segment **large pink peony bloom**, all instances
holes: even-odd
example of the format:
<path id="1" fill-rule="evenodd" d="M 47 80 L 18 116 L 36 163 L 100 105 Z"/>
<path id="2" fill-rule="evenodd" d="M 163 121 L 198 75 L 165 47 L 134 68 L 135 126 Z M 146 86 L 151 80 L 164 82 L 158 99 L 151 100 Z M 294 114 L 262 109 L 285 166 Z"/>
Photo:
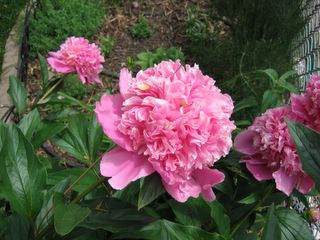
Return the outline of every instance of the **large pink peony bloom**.
<path id="1" fill-rule="evenodd" d="M 270 109 L 261 116 L 256 118 L 253 124 L 249 129 L 242 132 L 235 138 L 235 146 L 237 150 L 247 155 L 242 158 L 242 161 L 246 163 L 247 168 L 258 181 L 271 179 L 275 179 L 277 189 L 288 195 L 290 195 L 293 189 L 297 188 L 300 192 L 305 193 L 309 192 L 314 185 L 313 181 L 307 174 L 303 172 L 300 160 L 297 153 L 295 145 L 285 122 L 285 118 L 292 121 L 301 121 L 291 110 L 290 106 L 286 105 L 281 107 Z"/>
<path id="2" fill-rule="evenodd" d="M 62 73 L 66 73 L 77 72 L 82 83 L 85 84 L 91 84 L 96 83 L 103 84 L 99 77 L 99 73 L 103 70 L 103 65 L 104 59 L 98 46 L 94 44 L 90 44 L 89 41 L 83 38 L 70 37 L 60 46 L 60 50 L 56 52 L 49 52 L 50 57 L 47 60 L 51 67 L 58 72 Z"/>
<path id="3" fill-rule="evenodd" d="M 305 124 L 316 131 L 320 132 L 320 76 L 312 76 L 307 86 L 305 93 L 301 95 L 292 94 L 291 97 L 292 107 L 292 111 L 301 118 L 302 118 Z"/>
<path id="4" fill-rule="evenodd" d="M 198 197 L 201 192 L 206 200 L 216 199 L 211 187 L 224 180 L 224 174 L 214 169 L 209 169 L 219 158 L 228 154 L 232 145 L 231 133 L 236 127 L 229 119 L 233 109 L 233 102 L 229 95 L 221 94 L 220 90 L 214 85 L 214 80 L 202 74 L 197 65 L 191 68 L 188 64 L 185 69 L 179 62 L 165 61 L 144 71 L 140 71 L 134 79 L 127 69 L 122 69 L 120 75 L 120 94 L 112 95 L 105 94 L 96 105 L 96 112 L 99 123 L 103 126 L 104 132 L 120 146 L 104 154 L 100 167 L 102 175 L 112 178 L 108 181 L 114 189 L 122 189 L 131 182 L 142 177 L 149 175 L 155 171 L 161 175 L 163 184 L 170 195 L 180 202 L 184 202 L 190 197 Z"/>

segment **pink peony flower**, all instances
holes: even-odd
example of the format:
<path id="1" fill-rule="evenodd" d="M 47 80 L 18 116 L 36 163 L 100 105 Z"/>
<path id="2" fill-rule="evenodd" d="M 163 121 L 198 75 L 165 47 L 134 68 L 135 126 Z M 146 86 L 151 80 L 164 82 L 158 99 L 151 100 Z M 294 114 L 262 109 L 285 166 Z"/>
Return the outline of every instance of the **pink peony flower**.
<path id="1" fill-rule="evenodd" d="M 103 84 L 99 77 L 99 73 L 103 70 L 103 65 L 104 59 L 98 46 L 94 44 L 90 44 L 89 41 L 83 38 L 70 37 L 60 46 L 60 50 L 56 52 L 49 52 L 50 57 L 47 60 L 51 67 L 58 72 L 62 73 L 66 73 L 77 72 L 82 83 L 85 84 L 91 84 L 96 83 Z"/>
<path id="2" fill-rule="evenodd" d="M 235 140 L 235 146 L 239 152 L 246 154 L 242 159 L 242 162 L 245 162 L 247 168 L 258 181 L 271 179 L 275 179 L 277 189 L 288 195 L 290 195 L 293 189 L 297 188 L 300 192 L 305 193 L 309 192 L 314 185 L 313 181 L 302 169 L 301 163 L 296 150 L 294 142 L 290 135 L 289 131 L 285 122 L 285 118 L 292 121 L 301 121 L 291 110 L 290 106 L 286 105 L 281 107 L 270 109 L 261 116 L 256 118 L 252 126 L 238 135 Z"/>
<path id="3" fill-rule="evenodd" d="M 212 186 L 222 182 L 224 178 L 224 174 L 214 169 L 210 169 L 219 158 L 228 154 L 232 145 L 231 133 L 236 127 L 229 119 L 233 109 L 233 102 L 229 95 L 223 94 L 214 84 L 214 80 L 202 74 L 197 65 L 191 68 L 188 64 L 185 69 L 179 61 L 165 61 L 144 71 L 140 71 L 134 79 L 127 69 L 122 69 L 120 75 L 120 94 L 113 96 L 106 94 L 97 102 L 95 111 L 99 122 L 102 126 L 105 133 L 119 146 L 103 155 L 100 167 L 102 176 L 110 177 L 109 182 L 114 189 L 121 189 L 137 179 L 151 174 L 156 171 L 160 174 L 164 186 L 170 195 L 178 201 L 183 202 L 190 197 L 198 197 L 201 192 L 206 200 L 214 200 L 215 196 L 212 190 Z"/>
<path id="4" fill-rule="evenodd" d="M 302 118 L 305 124 L 316 131 L 320 132 L 320 76 L 312 76 L 307 86 L 305 93 L 301 95 L 292 94 L 291 97 L 292 107 L 292 111 L 301 118 Z"/>

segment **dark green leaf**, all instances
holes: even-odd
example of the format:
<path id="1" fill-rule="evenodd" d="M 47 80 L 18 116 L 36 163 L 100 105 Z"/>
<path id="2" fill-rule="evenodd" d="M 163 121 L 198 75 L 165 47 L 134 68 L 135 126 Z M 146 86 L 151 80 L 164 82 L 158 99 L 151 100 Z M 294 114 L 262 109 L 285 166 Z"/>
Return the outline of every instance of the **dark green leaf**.
<path id="1" fill-rule="evenodd" d="M 45 89 L 48 84 L 49 78 L 47 62 L 45 58 L 40 54 L 38 54 L 38 56 L 40 64 L 42 79 L 42 88 Z"/>
<path id="2" fill-rule="evenodd" d="M 267 69 L 263 70 L 259 70 L 257 71 L 265 74 L 270 78 L 271 81 L 272 79 L 272 82 L 276 82 L 278 80 L 278 76 L 279 77 L 277 72 L 273 69 Z"/>
<path id="3" fill-rule="evenodd" d="M 319 176 L 320 170 L 320 135 L 316 132 L 302 124 L 293 122 L 287 121 L 287 125 L 289 129 L 291 135 L 296 145 L 297 150 L 301 161 L 303 170 L 315 181 L 317 189 L 320 190 L 320 180 Z"/>
<path id="4" fill-rule="evenodd" d="M 266 218 L 266 222 L 264 226 L 262 238 L 262 240 L 278 239 L 280 240 L 281 238 L 281 233 L 279 223 L 277 218 L 275 215 L 275 213 L 274 204 L 272 204 L 268 211 Z"/>
<path id="5" fill-rule="evenodd" d="M 11 75 L 9 78 L 9 86 L 8 93 L 10 96 L 16 108 L 19 115 L 21 115 L 25 112 L 27 104 L 27 91 L 20 80 L 19 80 L 15 77 Z"/>
<path id="6" fill-rule="evenodd" d="M 210 215 L 210 208 L 203 199 L 199 197 L 200 198 L 194 199 L 190 199 L 186 202 L 184 203 L 180 203 L 174 200 L 171 200 L 168 202 L 174 213 L 178 222 L 184 225 L 187 225 L 201 227 L 201 223 L 210 220 L 211 216 Z"/>
<path id="7" fill-rule="evenodd" d="M 57 233 L 63 236 L 69 233 L 78 225 L 84 220 L 88 217 L 91 212 L 89 208 L 85 207 L 82 207 L 76 204 L 70 204 L 66 205 L 62 204 L 58 204 L 54 209 L 54 226 Z"/>
<path id="8" fill-rule="evenodd" d="M 262 101 L 260 109 L 260 113 L 264 113 L 267 109 L 276 107 L 282 104 L 281 103 L 278 99 L 278 96 L 276 94 L 269 90 L 268 90 L 264 92 Z"/>
<path id="9" fill-rule="evenodd" d="M 57 134 L 61 132 L 65 129 L 65 125 L 60 123 L 42 123 L 32 139 L 31 142 L 33 145 L 35 149 L 36 149 L 41 146 L 41 144 L 47 140 L 48 140 Z"/>
<path id="10" fill-rule="evenodd" d="M 235 105 L 233 112 L 234 113 L 235 113 L 241 110 L 248 108 L 254 107 L 258 105 L 257 101 L 256 101 L 255 97 L 251 96 L 246 98 L 245 98 Z"/>
<path id="11" fill-rule="evenodd" d="M 95 114 L 92 114 L 89 124 L 87 135 L 88 135 L 88 140 L 89 156 L 91 160 L 92 161 L 93 161 L 97 158 L 97 154 L 100 147 L 102 143 L 103 133 L 101 126 L 97 121 L 96 116 Z"/>
<path id="12" fill-rule="evenodd" d="M 44 189 L 46 180 L 46 172 L 44 168 L 41 164 L 37 156 L 34 152 L 32 146 L 24 136 L 20 129 L 12 125 L 7 129 L 4 145 L 0 153 L 1 158 L 0 165 L 0 173 L 2 181 L 2 185 L 4 193 L 12 208 L 14 210 L 20 214 L 29 218 L 35 216 L 39 211 L 41 207 L 43 194 L 40 192 Z"/>
<path id="13" fill-rule="evenodd" d="M 255 203 L 258 199 L 257 193 L 251 193 L 251 194 L 244 198 L 236 202 L 240 203 L 245 204 L 250 204 Z"/>
<path id="14" fill-rule="evenodd" d="M 27 219 L 22 216 L 17 214 L 12 214 L 14 215 L 10 215 L 7 219 L 7 230 L 6 230 L 4 239 L 7 240 L 27 240 L 31 239 L 30 234 L 31 236 L 31 231 L 30 224 Z"/>
<path id="15" fill-rule="evenodd" d="M 280 80 L 277 84 L 284 89 L 285 89 L 291 93 L 297 93 L 299 92 L 297 87 L 290 83 L 285 81 L 280 82 Z"/>
<path id="16" fill-rule="evenodd" d="M 103 211 L 91 214 L 81 225 L 83 227 L 94 230 L 99 229 L 103 229 L 110 232 L 118 232 L 139 229 L 149 223 L 153 220 L 153 218 L 145 214 L 143 210 L 138 211 L 135 206 L 114 198 L 105 199 L 104 205 L 100 207 L 103 208 Z"/>
<path id="17" fill-rule="evenodd" d="M 223 237 L 215 233 L 210 233 L 205 231 L 200 228 L 192 226 L 187 226 L 168 221 L 169 220 L 158 220 L 144 227 L 140 230 L 135 232 L 123 233 L 117 234 L 113 237 L 116 239 L 139 239 L 162 240 L 203 240 L 224 240 Z"/>
<path id="18" fill-rule="evenodd" d="M 23 117 L 19 123 L 19 127 L 27 139 L 30 140 L 39 127 L 41 120 L 40 115 L 37 109 L 34 109 L 25 116 Z"/>
<path id="19" fill-rule="evenodd" d="M 83 168 L 79 167 L 80 168 L 71 168 L 58 171 L 54 172 L 48 173 L 48 179 L 47 184 L 50 185 L 55 185 L 60 182 L 64 180 L 69 178 L 71 184 L 77 180 L 86 170 L 87 169 Z M 91 170 L 72 188 L 74 191 L 81 192 L 85 190 L 91 186 L 92 185 L 96 183 L 97 179 L 95 175 Z"/>
<path id="20" fill-rule="evenodd" d="M 314 238 L 308 225 L 306 221 L 297 213 L 293 210 L 288 208 L 278 208 L 280 209 L 276 209 L 275 214 L 277 216 L 281 231 L 281 240 L 309 240 L 314 239 Z"/>
<path id="21" fill-rule="evenodd" d="M 138 201 L 138 209 L 140 209 L 152 202 L 154 200 L 165 192 L 165 191 L 162 184 L 160 176 L 157 174 L 152 174 L 152 175 L 145 177 L 142 181 L 142 183 L 140 189 Z"/>
<path id="22" fill-rule="evenodd" d="M 229 236 L 230 232 L 230 218 L 225 214 L 225 210 L 221 204 L 216 200 L 210 203 L 206 203 L 210 206 L 211 210 L 211 216 L 216 224 L 218 229 L 218 232 L 223 236 L 227 238 Z"/>
<path id="23" fill-rule="evenodd" d="M 290 78 L 294 76 L 297 76 L 297 72 L 294 70 L 290 70 L 292 71 L 287 71 L 287 72 L 280 76 L 279 81 L 279 82 L 283 82 L 286 81 L 287 83 L 288 78 Z"/>

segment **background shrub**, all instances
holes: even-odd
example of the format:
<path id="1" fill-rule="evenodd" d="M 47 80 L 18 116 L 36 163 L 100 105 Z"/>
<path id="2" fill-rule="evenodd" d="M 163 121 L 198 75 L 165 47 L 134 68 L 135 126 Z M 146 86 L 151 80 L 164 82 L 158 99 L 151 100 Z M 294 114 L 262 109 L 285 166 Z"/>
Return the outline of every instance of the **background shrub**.
<path id="1" fill-rule="evenodd" d="M 30 31 L 30 55 L 34 58 L 38 52 L 44 55 L 49 51 L 57 50 L 61 43 L 65 41 L 68 36 L 79 36 L 87 38 L 88 37 L 95 33 L 100 24 L 102 18 L 104 14 L 103 1 L 101 0 L 43 0 L 33 19 L 31 20 Z"/>

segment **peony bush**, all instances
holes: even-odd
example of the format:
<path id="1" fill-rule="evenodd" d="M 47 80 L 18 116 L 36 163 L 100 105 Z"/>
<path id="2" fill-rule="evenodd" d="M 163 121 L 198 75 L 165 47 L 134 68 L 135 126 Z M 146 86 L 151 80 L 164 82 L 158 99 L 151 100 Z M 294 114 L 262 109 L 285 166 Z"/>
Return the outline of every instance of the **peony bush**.
<path id="1" fill-rule="evenodd" d="M 183 240 L 188 239 L 243 240 L 256 239 L 307 240 L 314 239 L 309 225 L 319 220 L 319 208 L 309 205 L 308 196 L 319 195 L 320 152 L 318 106 L 320 77 L 312 76 L 305 92 L 298 95 L 294 87 L 284 76 L 293 76 L 287 73 L 280 77 L 270 69 L 256 71 L 271 77 L 270 86 L 260 98 L 251 97 L 235 103 L 230 96 L 219 89 L 219 82 L 204 74 L 198 64 L 190 65 L 168 59 L 134 74 L 124 67 L 118 75 L 119 91 L 114 93 L 107 89 L 103 68 L 104 59 L 98 46 L 81 37 L 69 37 L 57 52 L 49 52 L 47 59 L 39 55 L 42 77 L 42 85 L 37 98 L 27 102 L 27 91 L 19 80 L 11 76 L 9 92 L 16 109 L 15 123 L 0 122 L 0 239 L 174 239 Z M 87 100 L 74 98 L 59 90 L 67 75 L 75 72 L 83 85 L 95 85 L 96 96 Z M 296 212 L 292 207 L 292 201 L 298 198 L 307 207 L 301 212 Z M 57 112 L 49 112 L 57 102 L 64 107 Z M 246 119 L 240 119 L 250 107 L 250 113 L 256 111 Z M 48 65 L 56 74 L 49 80 Z"/>

